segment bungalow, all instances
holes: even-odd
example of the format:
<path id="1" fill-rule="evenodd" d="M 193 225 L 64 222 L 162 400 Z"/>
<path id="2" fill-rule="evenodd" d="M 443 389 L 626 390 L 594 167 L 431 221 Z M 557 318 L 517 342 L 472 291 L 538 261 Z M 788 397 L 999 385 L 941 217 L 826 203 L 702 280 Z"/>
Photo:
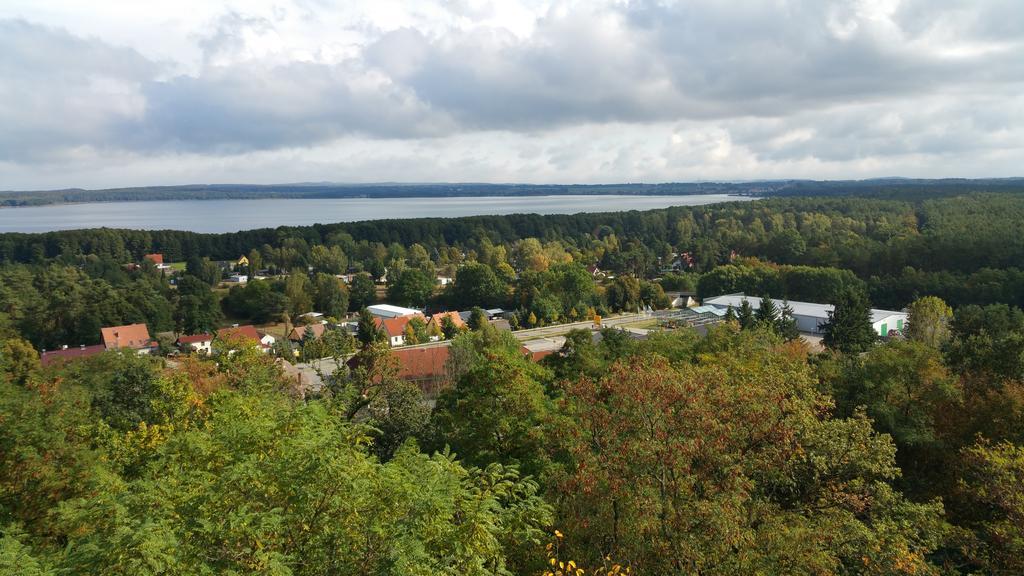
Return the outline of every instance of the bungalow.
<path id="1" fill-rule="evenodd" d="M 201 334 L 181 336 L 176 340 L 176 344 L 179 349 L 184 352 L 198 353 L 208 355 L 212 354 L 212 348 L 213 334 L 203 333 Z"/>
<path id="2" fill-rule="evenodd" d="M 249 278 L 248 275 L 240 274 L 235 274 L 228 277 L 227 281 L 231 283 L 242 284 L 246 284 Z"/>
<path id="3" fill-rule="evenodd" d="M 601 270 L 596 264 L 587 267 L 587 272 L 596 280 L 606 278 L 607 274 Z"/>
<path id="4" fill-rule="evenodd" d="M 63 346 L 60 350 L 43 351 L 40 359 L 41 365 L 45 367 L 60 362 L 64 362 L 79 358 L 87 357 L 99 354 L 107 350 L 102 343 L 97 345 L 73 347 Z"/>
<path id="5" fill-rule="evenodd" d="M 117 350 L 121 349 L 134 350 L 141 354 L 149 354 L 158 348 L 158 343 L 150 337 L 146 324 L 137 323 L 137 324 L 101 328 L 101 336 L 105 350 Z"/>
<path id="6" fill-rule="evenodd" d="M 390 318 L 376 318 L 375 322 L 377 329 L 383 332 L 388 339 L 390 346 L 395 347 L 405 345 L 405 331 L 408 324 L 413 318 L 425 319 L 421 314 L 417 313 L 416 315 Z"/>
<path id="7" fill-rule="evenodd" d="M 253 341 L 255 347 L 258 347 L 262 352 L 267 353 L 271 351 L 272 343 L 268 344 L 265 339 L 265 335 L 260 333 L 251 325 L 244 325 L 219 329 L 216 334 L 218 339 L 239 338 Z"/>

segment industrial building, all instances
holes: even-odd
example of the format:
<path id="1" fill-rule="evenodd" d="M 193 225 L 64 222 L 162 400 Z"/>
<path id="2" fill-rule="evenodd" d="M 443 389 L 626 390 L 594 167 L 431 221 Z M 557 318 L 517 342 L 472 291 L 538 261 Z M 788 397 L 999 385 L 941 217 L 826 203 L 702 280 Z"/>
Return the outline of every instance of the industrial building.
<path id="1" fill-rule="evenodd" d="M 792 301 L 788 301 L 799 331 L 803 333 L 817 335 L 822 333 L 821 326 L 828 321 L 829 315 L 834 309 L 834 305 Z M 888 336 L 892 332 L 902 332 L 907 322 L 907 314 L 903 312 L 877 309 L 871 309 L 871 320 L 873 328 L 878 336 Z M 730 306 L 737 312 L 745 299 L 753 310 L 758 310 L 760 303 L 761 297 L 748 296 L 740 293 L 709 298 L 703 301 L 703 306 L 713 306 L 721 310 L 727 310 Z M 771 299 L 777 309 L 781 310 L 786 301 L 775 299 Z"/>

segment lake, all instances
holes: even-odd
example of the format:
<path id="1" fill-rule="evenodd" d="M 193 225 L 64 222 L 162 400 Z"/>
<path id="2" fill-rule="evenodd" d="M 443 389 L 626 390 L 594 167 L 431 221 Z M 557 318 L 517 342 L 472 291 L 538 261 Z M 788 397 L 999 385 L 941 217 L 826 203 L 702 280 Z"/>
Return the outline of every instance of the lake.
<path id="1" fill-rule="evenodd" d="M 33 207 L 0 208 L 0 232 L 34 232 L 103 227 L 152 230 L 171 229 L 199 232 L 230 232 L 249 229 L 400 218 L 451 217 L 478 215 L 502 215 L 518 213 L 559 214 L 653 209 L 674 206 L 702 205 L 728 201 L 752 200 L 752 197 L 711 194 L 705 195 L 651 196 L 621 195 L 573 195 L 492 197 L 293 199 L 182 200 L 64 204 Z"/>

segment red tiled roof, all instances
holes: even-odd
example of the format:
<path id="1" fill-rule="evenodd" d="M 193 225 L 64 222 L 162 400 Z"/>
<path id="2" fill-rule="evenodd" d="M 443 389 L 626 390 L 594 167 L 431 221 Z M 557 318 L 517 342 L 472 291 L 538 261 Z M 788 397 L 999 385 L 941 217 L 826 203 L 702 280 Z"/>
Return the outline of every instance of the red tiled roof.
<path id="1" fill-rule="evenodd" d="M 133 324 L 123 326 L 107 327 L 101 328 L 101 334 L 104 346 L 108 349 L 128 348 L 137 350 L 150 347 L 152 343 L 146 324 Z"/>
<path id="2" fill-rule="evenodd" d="M 237 335 L 254 340 L 258 342 L 261 340 L 261 337 L 253 325 L 242 325 L 244 326 L 231 327 L 219 329 L 217 332 L 217 336 L 221 338 L 226 338 L 233 335 Z"/>
<path id="3" fill-rule="evenodd" d="M 422 348 L 401 348 L 392 350 L 392 354 L 398 358 L 399 364 L 399 378 L 411 380 L 420 380 L 441 377 L 446 374 L 445 365 L 449 356 L 449 346 L 433 346 Z"/>
<path id="4" fill-rule="evenodd" d="M 177 343 L 182 344 L 188 344 L 212 341 L 213 335 L 206 333 L 201 334 L 182 336 L 177 339 Z"/>
<path id="5" fill-rule="evenodd" d="M 105 351 L 105 346 L 101 344 L 96 345 L 84 346 L 43 352 L 41 355 L 41 366 L 47 366 L 59 361 L 66 361 L 71 359 L 92 356 L 101 353 Z"/>
<path id="6" fill-rule="evenodd" d="M 312 330 L 314 338 L 320 338 L 326 330 L 326 324 L 311 324 L 304 326 L 296 326 L 289 335 L 289 339 L 295 341 L 301 340 L 304 338 L 305 330 L 307 327 Z"/>
<path id="7" fill-rule="evenodd" d="M 423 314 L 414 314 L 416 315 L 403 316 L 392 318 L 375 318 L 375 323 L 378 329 L 383 330 L 387 336 L 392 337 L 403 335 L 407 325 L 411 319 L 418 318 L 425 321 Z"/>
<path id="8" fill-rule="evenodd" d="M 161 265 L 164 263 L 162 254 L 146 254 L 143 258 L 153 262 L 154 264 Z"/>

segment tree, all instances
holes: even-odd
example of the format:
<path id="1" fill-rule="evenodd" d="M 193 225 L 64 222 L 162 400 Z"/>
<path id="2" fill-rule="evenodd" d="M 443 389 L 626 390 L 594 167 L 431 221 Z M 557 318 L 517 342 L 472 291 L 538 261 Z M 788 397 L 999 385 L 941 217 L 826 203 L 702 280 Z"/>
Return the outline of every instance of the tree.
<path id="1" fill-rule="evenodd" d="M 844 289 L 839 295 L 833 310 L 828 313 L 828 320 L 820 327 L 824 333 L 823 341 L 824 345 L 833 350 L 848 354 L 853 354 L 866 351 L 873 345 L 877 338 L 871 323 L 870 306 L 863 292 L 853 289 Z"/>
<path id="2" fill-rule="evenodd" d="M 763 296 L 760 301 L 759 306 L 754 315 L 755 325 L 769 329 L 774 330 L 779 317 L 777 309 L 772 299 L 767 296 Z"/>
<path id="3" fill-rule="evenodd" d="M 424 307 L 433 295 L 435 283 L 435 279 L 418 268 L 410 268 L 400 272 L 392 279 L 388 289 L 388 298 L 398 304 L 406 306 Z"/>
<path id="4" fill-rule="evenodd" d="M 311 250 L 310 255 L 310 263 L 316 271 L 332 275 L 344 273 L 348 266 L 348 258 L 339 246 L 334 246 L 314 245 Z"/>
<path id="5" fill-rule="evenodd" d="M 387 338 L 381 329 L 377 325 L 375 317 L 370 313 L 368 309 L 364 308 L 360 311 L 357 327 L 357 339 L 364 347 L 376 342 L 385 341 Z"/>
<path id="6" fill-rule="evenodd" d="M 303 314 L 312 311 L 313 301 L 312 297 L 313 293 L 311 283 L 307 274 L 299 270 L 294 270 L 285 280 L 284 291 L 288 304 L 287 310 L 292 319 L 294 319 Z"/>
<path id="7" fill-rule="evenodd" d="M 449 315 L 445 315 L 441 321 L 441 331 L 445 340 L 451 340 L 461 332 L 459 327 Z"/>
<path id="8" fill-rule="evenodd" d="M 499 306 L 504 304 L 507 299 L 508 288 L 496 275 L 490 267 L 484 264 L 476 263 L 469 263 L 460 268 L 457 272 L 450 294 L 455 306 L 466 308 L 474 306 Z"/>
<path id="9" fill-rule="evenodd" d="M 328 274 L 318 273 L 314 278 L 312 287 L 314 292 L 314 305 L 318 311 L 330 317 L 337 318 L 342 318 L 347 314 L 349 303 L 349 297 L 348 292 L 343 283 L 337 278 Z"/>
<path id="10" fill-rule="evenodd" d="M 437 446 L 449 445 L 465 461 L 479 467 L 497 462 L 517 464 L 527 474 L 538 474 L 544 466 L 543 449 L 544 444 L 540 424 L 548 410 L 543 388 L 537 380 L 537 367 L 518 356 L 501 350 L 483 349 L 483 362 L 477 362 L 456 380 L 453 387 L 444 391 L 438 399 L 433 421 L 437 436 Z"/>
<path id="11" fill-rule="evenodd" d="M 179 278 L 177 284 L 178 299 L 175 311 L 175 320 L 176 330 L 180 333 L 195 334 L 213 331 L 223 319 L 223 315 L 216 297 L 208 284 L 193 276 L 185 274 Z"/>
<path id="12" fill-rule="evenodd" d="M 749 301 L 744 298 L 741 303 L 738 315 L 739 326 L 743 329 L 754 327 L 755 319 L 752 307 L 749 302 Z"/>
<path id="13" fill-rule="evenodd" d="M 20 338 L 7 338 L 0 345 L 0 375 L 9 382 L 22 386 L 27 384 L 31 375 L 39 369 L 40 363 L 38 354 L 29 342 Z"/>
<path id="14" fill-rule="evenodd" d="M 800 336 L 798 325 L 794 316 L 794 312 L 788 301 L 784 301 L 783 306 L 775 325 L 775 330 L 785 341 L 792 341 L 798 339 Z"/>
<path id="15" fill-rule="evenodd" d="M 763 333 L 742 332 L 736 346 L 706 357 L 700 364 L 685 363 L 675 368 L 658 355 L 635 356 L 612 366 L 601 380 L 583 378 L 563 384 L 565 396 L 557 419 L 551 419 L 554 449 L 566 459 L 562 473 L 554 474 L 549 488 L 556 503 L 568 554 L 588 565 L 607 554 L 628 560 L 638 574 L 827 573 L 892 573 L 933 570 L 925 555 L 942 541 L 941 505 L 906 502 L 888 483 L 900 473 L 893 460 L 896 451 L 888 437 L 873 432 L 867 418 L 837 419 L 821 418 L 822 402 L 805 360 L 756 343 Z"/>
<path id="16" fill-rule="evenodd" d="M 1007 442 L 993 444 L 984 440 L 962 451 L 962 478 L 960 484 L 960 495 L 965 501 L 967 513 L 966 524 L 974 531 L 966 546 L 973 573 L 1002 574 L 1024 574 L 1024 488 L 1024 447 Z"/>
<path id="17" fill-rule="evenodd" d="M 483 309 L 475 305 L 471 310 L 468 325 L 471 330 L 480 330 L 483 326 L 487 324 L 487 316 Z"/>
<path id="18" fill-rule="evenodd" d="M 927 296 L 914 301 L 908 308 L 908 325 L 904 328 L 906 336 L 910 339 L 919 341 L 937 349 L 948 340 L 950 336 L 949 323 L 953 316 L 952 310 L 942 299 L 932 296 Z"/>
<path id="19" fill-rule="evenodd" d="M 730 305 L 727 309 L 726 313 L 724 317 L 724 321 L 728 323 L 734 323 L 732 322 L 738 323 L 739 321 L 734 308 Z"/>
<path id="20" fill-rule="evenodd" d="M 372 277 L 368 274 L 362 273 L 354 275 L 352 278 L 349 290 L 349 305 L 351 311 L 358 311 L 372 304 L 376 301 L 376 286 Z"/>

